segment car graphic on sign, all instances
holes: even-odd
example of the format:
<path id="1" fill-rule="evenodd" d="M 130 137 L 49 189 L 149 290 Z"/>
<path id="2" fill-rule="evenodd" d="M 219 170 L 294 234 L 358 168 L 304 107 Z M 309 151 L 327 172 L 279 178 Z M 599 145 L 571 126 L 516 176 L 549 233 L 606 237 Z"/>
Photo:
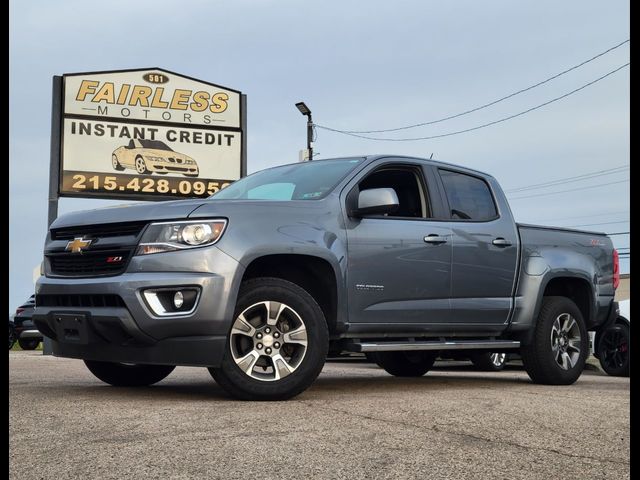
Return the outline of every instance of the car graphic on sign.
<path id="1" fill-rule="evenodd" d="M 157 140 L 131 139 L 127 145 L 117 148 L 112 155 L 112 166 L 117 171 L 122 171 L 126 169 L 133 169 L 139 174 L 150 174 L 154 172 L 161 174 L 174 173 L 179 173 L 189 177 L 197 177 L 199 174 L 199 167 L 194 159 L 184 154 L 173 151 L 170 147 L 163 142 Z"/>

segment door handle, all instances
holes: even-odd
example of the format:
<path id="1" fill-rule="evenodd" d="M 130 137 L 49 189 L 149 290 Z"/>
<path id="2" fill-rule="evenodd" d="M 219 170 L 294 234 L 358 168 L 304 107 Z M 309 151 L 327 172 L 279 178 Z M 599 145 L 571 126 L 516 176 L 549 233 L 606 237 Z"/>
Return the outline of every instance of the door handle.
<path id="1" fill-rule="evenodd" d="M 501 237 L 498 237 L 492 241 L 492 244 L 499 247 L 508 247 L 512 245 L 513 244 L 509 241 Z"/>
<path id="2" fill-rule="evenodd" d="M 447 239 L 436 234 L 430 234 L 426 236 L 423 239 L 425 243 L 434 244 L 442 244 L 447 242 Z"/>

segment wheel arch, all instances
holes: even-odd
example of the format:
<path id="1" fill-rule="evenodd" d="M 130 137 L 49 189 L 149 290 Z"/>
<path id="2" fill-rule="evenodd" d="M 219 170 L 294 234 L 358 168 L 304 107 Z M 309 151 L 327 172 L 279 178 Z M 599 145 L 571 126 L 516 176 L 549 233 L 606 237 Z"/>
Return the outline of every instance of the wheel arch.
<path id="1" fill-rule="evenodd" d="M 537 320 L 544 297 L 553 296 L 561 296 L 569 299 L 573 301 L 581 312 L 586 325 L 592 324 L 595 314 L 595 296 L 591 284 L 585 279 L 579 276 L 555 276 L 548 279 L 543 289 L 536 308 L 535 317 Z"/>
<path id="2" fill-rule="evenodd" d="M 272 253 L 259 256 L 251 260 L 244 272 L 241 282 L 254 278 L 263 277 L 274 277 L 289 281 L 299 286 L 309 293 L 316 301 L 324 313 L 330 333 L 338 331 L 343 323 L 342 316 L 339 309 L 340 301 L 340 291 L 339 276 L 334 265 L 328 260 L 319 256 L 303 254 L 277 253 Z"/>

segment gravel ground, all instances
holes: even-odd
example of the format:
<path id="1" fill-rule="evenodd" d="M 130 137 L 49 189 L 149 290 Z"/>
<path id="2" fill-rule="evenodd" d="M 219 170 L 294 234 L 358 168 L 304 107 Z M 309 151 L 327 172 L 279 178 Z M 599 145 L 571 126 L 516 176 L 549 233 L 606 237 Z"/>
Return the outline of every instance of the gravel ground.
<path id="1" fill-rule="evenodd" d="M 479 373 L 457 366 L 439 367 L 420 379 L 398 379 L 369 364 L 360 362 L 328 363 L 312 388 L 289 402 L 257 403 L 230 401 L 203 368 L 177 368 L 169 377 L 152 388 L 126 389 L 106 386 L 93 377 L 80 361 L 43 356 L 38 352 L 10 352 L 9 479 L 134 479 L 147 478 L 292 479 L 313 478 L 349 479 L 392 478 L 510 479 L 557 478 L 629 478 L 630 392 L 629 379 L 610 377 L 588 370 L 573 387 L 534 386 L 523 371 L 513 368 L 499 373 Z"/>

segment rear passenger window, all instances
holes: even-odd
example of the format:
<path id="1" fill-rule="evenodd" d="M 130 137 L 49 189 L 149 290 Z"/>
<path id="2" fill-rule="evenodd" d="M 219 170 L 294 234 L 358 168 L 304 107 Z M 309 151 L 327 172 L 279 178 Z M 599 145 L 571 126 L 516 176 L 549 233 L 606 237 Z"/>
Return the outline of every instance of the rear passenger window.
<path id="1" fill-rule="evenodd" d="M 447 170 L 440 170 L 440 175 L 443 182 L 449 205 L 451 218 L 454 219 L 485 221 L 493 219 L 497 217 L 497 212 L 493 197 L 489 188 L 485 181 L 477 177 Z"/>

